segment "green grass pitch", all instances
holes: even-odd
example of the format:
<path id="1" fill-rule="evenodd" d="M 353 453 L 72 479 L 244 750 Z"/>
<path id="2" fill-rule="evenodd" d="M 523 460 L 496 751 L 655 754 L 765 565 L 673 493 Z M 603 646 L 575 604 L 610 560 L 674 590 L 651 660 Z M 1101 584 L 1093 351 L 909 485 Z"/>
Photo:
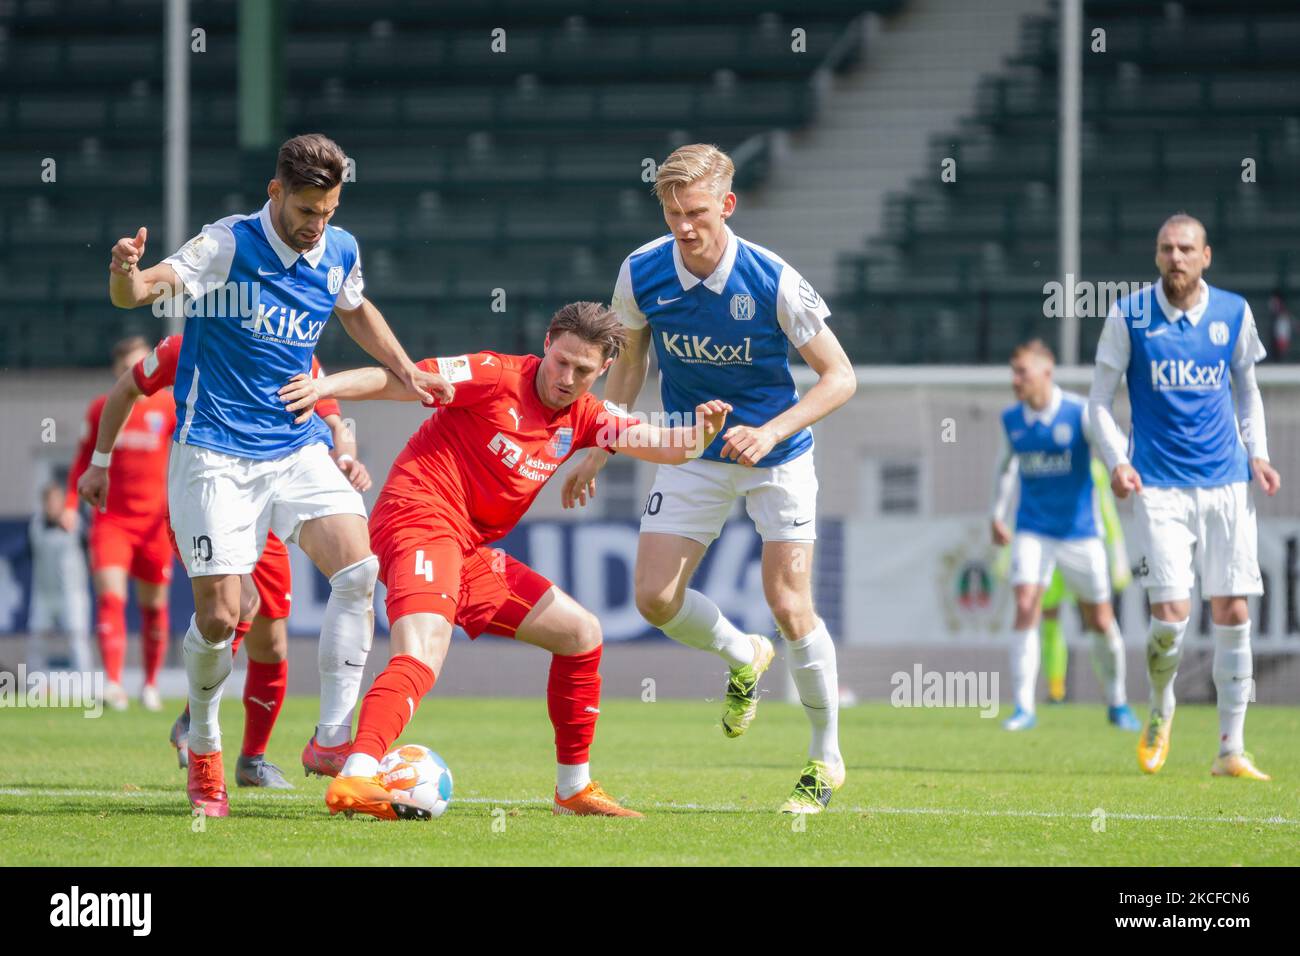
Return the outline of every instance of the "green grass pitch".
<path id="1" fill-rule="evenodd" d="M 645 821 L 552 817 L 553 753 L 544 700 L 427 699 L 402 740 L 430 745 L 447 759 L 455 775 L 455 800 L 439 821 L 394 823 L 329 816 L 323 804 L 324 781 L 302 777 L 297 755 L 314 724 L 314 699 L 287 700 L 268 754 L 296 784 L 292 793 L 231 789 L 231 817 L 196 823 L 184 798 L 184 778 L 165 739 L 175 707 L 154 715 L 139 710 L 84 720 L 79 711 L 10 709 L 0 714 L 0 863 L 39 865 L 467 865 L 642 864 L 1243 865 L 1294 864 L 1300 849 L 1300 708 L 1252 707 L 1246 736 L 1272 783 L 1214 779 L 1207 774 L 1217 737 L 1212 707 L 1180 707 L 1168 765 L 1154 778 L 1137 771 L 1133 736 L 1108 727 L 1099 706 L 1043 707 L 1037 730 L 1013 736 L 971 710 L 894 709 L 880 702 L 843 709 L 840 730 L 850 776 L 827 813 L 800 821 L 774 812 L 795 782 L 806 743 L 806 722 L 798 707 L 766 700 L 749 734 L 733 742 L 719 732 L 717 704 L 610 700 L 604 703 L 593 756 L 594 775 L 617 797 L 648 814 Z M 242 725 L 238 700 L 224 704 L 229 784 Z"/>

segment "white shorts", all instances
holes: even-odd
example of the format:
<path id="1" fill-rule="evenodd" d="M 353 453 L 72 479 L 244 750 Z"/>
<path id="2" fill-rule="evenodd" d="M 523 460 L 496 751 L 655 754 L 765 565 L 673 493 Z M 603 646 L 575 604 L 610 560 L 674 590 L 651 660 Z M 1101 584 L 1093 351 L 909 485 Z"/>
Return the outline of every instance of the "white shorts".
<path id="1" fill-rule="evenodd" d="M 1254 506 L 1245 481 L 1209 488 L 1167 487 L 1148 487 L 1136 496 L 1135 513 L 1139 551 L 1136 577 L 1148 590 L 1150 600 L 1160 602 L 1187 599 L 1199 573 L 1202 598 L 1261 595 L 1263 590 L 1257 553 L 1257 527 Z"/>
<path id="2" fill-rule="evenodd" d="M 1035 584 L 1047 587 L 1058 565 L 1065 584 L 1078 599 L 1090 604 L 1108 602 L 1111 598 L 1108 557 L 1101 537 L 1059 539 L 1028 532 L 1016 532 L 1012 541 L 1010 580 L 1011 585 Z"/>
<path id="3" fill-rule="evenodd" d="M 286 543 L 295 541 L 303 522 L 335 514 L 366 515 L 364 501 L 340 471 L 323 443 L 309 444 L 279 459 L 255 460 L 187 444 L 173 443 L 168 467 L 168 496 L 171 524 L 183 563 L 190 577 L 223 574 L 249 574 L 262 552 L 269 530 Z"/>
<path id="4" fill-rule="evenodd" d="M 697 459 L 678 466 L 658 465 L 652 489 L 641 516 L 640 532 L 680 535 L 707 546 L 717 538 L 738 497 L 745 497 L 747 511 L 763 541 L 815 541 L 816 501 L 818 486 L 812 450 L 777 466 L 752 468 L 729 462 Z"/>

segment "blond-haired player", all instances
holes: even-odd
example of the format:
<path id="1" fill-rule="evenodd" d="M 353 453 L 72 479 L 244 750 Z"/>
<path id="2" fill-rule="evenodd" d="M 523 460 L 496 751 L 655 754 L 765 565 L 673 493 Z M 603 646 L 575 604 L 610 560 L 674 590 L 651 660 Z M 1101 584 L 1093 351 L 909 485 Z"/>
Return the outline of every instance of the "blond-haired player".
<path id="1" fill-rule="evenodd" d="M 630 407 L 643 387 L 652 343 L 661 373 L 661 395 L 666 413 L 687 416 L 704 396 L 725 398 L 734 408 L 732 426 L 716 438 L 698 461 L 659 468 L 642 516 L 635 580 L 635 600 L 644 619 L 681 643 L 721 655 L 730 667 L 722 725 L 728 738 L 744 734 L 756 714 L 758 681 L 775 652 L 768 638 L 741 632 L 705 594 L 688 588 L 689 580 L 740 496 L 763 541 L 762 578 L 766 599 L 786 641 L 791 670 L 812 730 L 808 759 L 783 812 L 820 813 L 846 778 L 838 740 L 838 695 L 835 648 L 824 622 L 814 611 L 811 589 L 817 487 L 810 426 L 847 401 L 857 387 L 852 365 L 826 321 L 830 311 L 812 286 L 777 255 L 736 236 L 726 224 L 736 209 L 732 160 L 715 146 L 696 144 L 678 148 L 659 166 L 655 187 L 670 233 L 635 250 L 622 264 L 611 305 L 628 332 L 628 345 L 610 370 L 606 399 Z M 608 452 L 594 449 L 567 478 L 563 491 L 564 505 L 583 504 L 595 493 L 596 475 L 608 459 Z M 795 387 L 787 357 L 792 345 L 819 377 L 802 398 Z"/>

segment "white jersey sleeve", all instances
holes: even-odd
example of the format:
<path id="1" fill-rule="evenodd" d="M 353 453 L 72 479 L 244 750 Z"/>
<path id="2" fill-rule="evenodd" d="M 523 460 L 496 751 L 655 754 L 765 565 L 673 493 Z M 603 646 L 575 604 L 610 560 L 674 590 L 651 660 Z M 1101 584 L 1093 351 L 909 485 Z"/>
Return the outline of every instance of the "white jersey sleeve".
<path id="1" fill-rule="evenodd" d="M 1232 370 L 1237 371 L 1254 365 L 1266 357 L 1267 353 L 1260 339 L 1251 308 L 1247 302 L 1244 307 L 1242 322 L 1231 363 Z"/>
<path id="2" fill-rule="evenodd" d="M 345 279 L 336 302 L 337 306 L 350 310 L 358 308 L 364 300 L 364 281 L 362 276 L 361 259 L 358 247 L 356 258 L 348 275 Z"/>
<path id="3" fill-rule="evenodd" d="M 1122 372 L 1126 371 L 1131 357 L 1131 344 L 1127 327 L 1116 303 L 1111 309 L 1104 324 L 1096 352 L 1096 364 L 1104 365 Z"/>
<path id="4" fill-rule="evenodd" d="M 1001 449 L 995 474 L 993 502 L 991 508 L 991 519 L 1005 523 L 1010 513 L 1011 504 L 1018 486 L 1019 468 L 1019 458 L 1013 453 L 1004 429 L 1001 438 Z"/>
<path id="5" fill-rule="evenodd" d="M 235 252 L 236 243 L 232 230 L 223 223 L 219 222 L 204 226 L 202 231 L 164 261 L 172 267 L 191 297 L 200 298 L 213 288 L 221 286 L 227 281 Z"/>
<path id="6" fill-rule="evenodd" d="M 647 326 L 647 318 L 637 304 L 630 269 L 630 257 L 624 259 L 619 272 L 611 302 L 611 308 L 623 326 L 630 329 L 641 329 Z"/>
<path id="7" fill-rule="evenodd" d="M 829 308 L 809 282 L 787 264 L 782 269 L 777 295 L 777 321 L 794 347 L 801 348 L 825 328 L 825 320 L 830 314 Z"/>

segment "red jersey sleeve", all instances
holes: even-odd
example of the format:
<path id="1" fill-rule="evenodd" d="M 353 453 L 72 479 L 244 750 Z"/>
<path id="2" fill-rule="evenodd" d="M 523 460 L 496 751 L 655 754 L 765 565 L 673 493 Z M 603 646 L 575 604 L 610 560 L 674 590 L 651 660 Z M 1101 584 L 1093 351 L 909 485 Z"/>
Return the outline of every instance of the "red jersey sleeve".
<path id="1" fill-rule="evenodd" d="M 325 398 L 316 402 L 315 413 L 323 419 L 332 415 L 342 417 L 341 408 L 337 400 L 332 398 Z M 312 355 L 312 370 L 311 374 L 313 379 L 323 378 L 326 374 L 315 355 Z"/>
<path id="2" fill-rule="evenodd" d="M 161 339 L 152 351 L 132 367 L 131 372 L 137 388 L 145 395 L 152 395 L 164 388 L 174 385 L 182 340 L 182 336 L 172 335 Z"/>
<path id="3" fill-rule="evenodd" d="M 574 447 L 597 447 L 614 451 L 612 447 L 629 427 L 640 424 L 640 420 L 626 413 L 622 408 L 611 402 L 600 400 L 588 393 L 582 397 L 583 406 L 581 419 L 582 425 Z"/>
<path id="4" fill-rule="evenodd" d="M 424 359 L 417 364 L 420 369 L 442 375 L 455 389 L 453 400 L 448 404 L 453 407 L 461 407 L 478 403 L 494 396 L 501 385 L 503 370 L 502 356 L 493 352 L 481 352 L 464 355 Z"/>
<path id="5" fill-rule="evenodd" d="M 77 509 L 78 503 L 77 484 L 81 476 L 89 466 L 92 454 L 97 440 L 97 436 L 102 410 L 106 401 L 106 396 L 99 396 L 88 406 L 76 454 L 69 470 L 67 491 L 65 501 L 65 509 Z"/>

